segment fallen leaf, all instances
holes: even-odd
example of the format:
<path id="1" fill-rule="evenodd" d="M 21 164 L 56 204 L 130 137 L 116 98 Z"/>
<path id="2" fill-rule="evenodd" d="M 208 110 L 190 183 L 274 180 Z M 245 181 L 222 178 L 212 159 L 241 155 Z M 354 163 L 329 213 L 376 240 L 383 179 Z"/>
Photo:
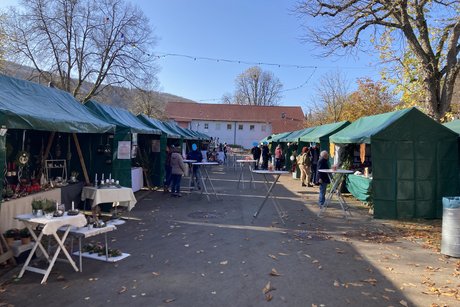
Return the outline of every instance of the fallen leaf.
<path id="1" fill-rule="evenodd" d="M 408 307 L 408 303 L 406 301 L 402 300 L 399 302 L 399 303 L 404 306 L 407 307 Z"/>
<path id="2" fill-rule="evenodd" d="M 395 293 L 396 291 L 392 289 L 386 288 L 385 289 L 386 292 Z"/>
<path id="3" fill-rule="evenodd" d="M 188 248 L 190 245 L 188 244 L 186 244 L 183 246 Z"/>
<path id="4" fill-rule="evenodd" d="M 221 265 L 225 265 L 229 263 L 228 262 L 226 259 L 225 261 L 221 261 L 220 263 Z"/>
<path id="5" fill-rule="evenodd" d="M 162 302 L 166 303 L 170 303 L 176 300 L 175 298 L 169 298 L 171 299 L 166 299 Z"/>
<path id="6" fill-rule="evenodd" d="M 272 288 L 271 282 L 269 281 L 262 290 L 264 294 L 265 294 L 271 291 L 276 290 L 273 286 Z"/>
<path id="7" fill-rule="evenodd" d="M 118 290 L 118 294 L 119 294 L 123 293 L 127 291 L 127 288 L 124 286 L 123 285 L 119 291 Z"/>
<path id="8" fill-rule="evenodd" d="M 283 256 L 287 256 L 290 254 L 283 253 L 279 252 L 281 253 L 279 253 L 277 254 Z"/>
<path id="9" fill-rule="evenodd" d="M 159 276 L 161 274 L 157 272 L 152 272 L 152 275 L 157 276 Z"/>
<path id="10" fill-rule="evenodd" d="M 270 301 L 274 298 L 273 297 L 270 293 L 266 293 L 265 295 L 265 299 L 266 301 Z"/>
<path id="11" fill-rule="evenodd" d="M 372 285 L 375 286 L 376 286 L 377 282 L 377 280 L 372 278 L 367 279 L 361 281 L 367 282 Z"/>
<path id="12" fill-rule="evenodd" d="M 313 260 L 312 263 L 315 264 L 315 263 L 319 263 L 319 260 Z"/>
<path id="13" fill-rule="evenodd" d="M 334 282 L 334 286 L 336 287 L 340 287 L 340 282 L 336 280 Z"/>
<path id="14" fill-rule="evenodd" d="M 278 259 L 275 255 L 269 254 L 268 256 L 273 259 L 275 260 L 279 260 Z"/>
<path id="15" fill-rule="evenodd" d="M 269 275 L 274 276 L 281 276 L 281 274 L 279 274 L 275 268 L 272 268 L 272 269 Z"/>
<path id="16" fill-rule="evenodd" d="M 215 295 L 217 292 L 216 291 L 212 291 L 211 294 Z"/>

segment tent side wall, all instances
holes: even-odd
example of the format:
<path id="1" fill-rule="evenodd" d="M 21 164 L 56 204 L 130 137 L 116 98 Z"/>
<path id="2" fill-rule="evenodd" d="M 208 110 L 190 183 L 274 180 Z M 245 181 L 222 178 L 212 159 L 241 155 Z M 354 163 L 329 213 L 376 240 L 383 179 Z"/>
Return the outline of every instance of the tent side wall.
<path id="1" fill-rule="evenodd" d="M 114 136 L 113 142 L 112 155 L 112 176 L 115 180 L 119 180 L 121 186 L 128 187 L 132 187 L 131 171 L 132 163 L 132 159 L 118 159 L 118 145 L 120 141 L 128 141 L 132 142 L 132 135 L 129 128 L 122 128 L 117 126 L 116 132 Z"/>
<path id="2" fill-rule="evenodd" d="M 373 165 L 374 217 L 379 218 L 401 219 L 408 218 L 438 218 L 442 212 L 441 197 L 446 196 L 452 196 L 457 193 L 458 181 L 458 156 L 456 139 L 455 135 L 419 111 L 414 109 L 395 122 L 372 137 L 371 146 Z"/>

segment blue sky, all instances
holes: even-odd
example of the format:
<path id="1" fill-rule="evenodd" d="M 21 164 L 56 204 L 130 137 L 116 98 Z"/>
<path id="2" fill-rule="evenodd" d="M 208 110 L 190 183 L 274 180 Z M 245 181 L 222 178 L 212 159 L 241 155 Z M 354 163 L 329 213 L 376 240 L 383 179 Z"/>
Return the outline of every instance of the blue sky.
<path id="1" fill-rule="evenodd" d="M 132 3 L 140 6 L 148 17 L 158 39 L 154 53 L 171 53 L 202 57 L 282 64 L 290 64 L 318 67 L 301 69 L 260 65 L 262 69 L 271 71 L 283 84 L 285 89 L 296 88 L 310 79 L 306 86 L 290 91 L 284 92 L 280 104 L 287 106 L 301 106 L 306 112 L 311 102 L 315 100 L 315 88 L 321 78 L 327 73 L 339 70 L 346 75 L 353 88 L 357 78 L 366 77 L 379 78 L 378 68 L 373 67 L 379 60 L 363 53 L 353 57 L 334 57 L 322 58 L 315 56 L 321 52 L 314 46 L 301 43 L 300 38 L 304 33 L 301 28 L 301 21 L 291 12 L 297 0 L 234 0 L 230 1 L 218 0 L 131 0 Z M 168 56 L 157 61 L 161 69 L 159 74 L 160 90 L 197 101 L 218 103 L 223 94 L 233 92 L 235 77 L 252 65 L 202 60 Z M 0 8 L 13 4 L 17 0 L 1 0 Z"/>

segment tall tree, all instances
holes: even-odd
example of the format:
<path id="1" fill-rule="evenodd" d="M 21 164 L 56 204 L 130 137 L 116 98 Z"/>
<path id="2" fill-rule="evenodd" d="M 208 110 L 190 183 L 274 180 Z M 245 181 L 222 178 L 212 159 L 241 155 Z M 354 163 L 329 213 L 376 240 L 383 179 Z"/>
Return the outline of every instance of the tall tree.
<path id="1" fill-rule="evenodd" d="M 343 116 L 343 110 L 349 94 L 349 85 L 345 75 L 338 71 L 337 72 L 329 73 L 323 76 L 320 80 L 319 85 L 316 90 L 316 95 L 321 105 L 315 109 L 322 109 L 325 111 L 320 113 L 326 114 L 326 122 L 336 122 L 342 120 Z"/>
<path id="2" fill-rule="evenodd" d="M 373 41 L 380 35 L 384 33 L 390 35 L 396 40 L 400 39 L 404 41 L 420 64 L 420 77 L 425 93 L 426 100 L 430 113 L 436 120 L 440 120 L 450 107 L 456 78 L 460 70 L 460 64 L 457 58 L 460 51 L 459 39 L 460 35 L 460 1 L 446 0 L 345 0 L 341 1 L 329 0 L 302 0 L 297 9 L 301 16 L 310 16 L 320 19 L 316 23 L 322 27 L 308 26 L 308 40 L 312 40 L 322 46 L 331 54 L 344 48 L 361 48 L 366 47 L 366 42 Z M 369 34 L 374 37 L 368 40 Z"/>
<path id="3" fill-rule="evenodd" d="M 108 86 L 115 85 L 138 87 L 144 84 L 146 79 L 155 78 L 157 68 L 150 53 L 155 44 L 155 39 L 148 19 L 140 9 L 122 0 L 22 0 L 21 6 L 10 11 L 6 22 L 2 24 L 9 40 L 6 46 L 7 59 L 34 67 L 41 79 L 52 82 L 56 87 L 72 93 L 76 97 L 84 102 L 96 95 Z"/>
<path id="4" fill-rule="evenodd" d="M 342 116 L 342 120 L 354 121 L 364 116 L 368 116 L 393 111 L 398 101 L 393 97 L 388 88 L 381 82 L 376 82 L 368 78 L 357 79 L 358 89 L 349 95 L 347 100 L 343 108 Z"/>
<path id="5" fill-rule="evenodd" d="M 235 91 L 233 95 L 225 94 L 222 99 L 223 103 L 229 103 L 245 105 L 273 106 L 278 105 L 279 101 L 281 98 L 281 90 L 283 86 L 279 79 L 272 74 L 274 73 L 267 71 L 263 71 L 258 65 L 253 67 L 249 68 L 237 77 L 235 81 Z"/>

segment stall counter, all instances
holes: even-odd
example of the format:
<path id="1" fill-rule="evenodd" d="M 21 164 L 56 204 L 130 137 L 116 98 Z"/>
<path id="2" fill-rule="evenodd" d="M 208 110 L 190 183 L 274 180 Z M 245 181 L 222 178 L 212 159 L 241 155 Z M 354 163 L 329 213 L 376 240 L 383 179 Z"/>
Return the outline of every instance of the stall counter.
<path id="1" fill-rule="evenodd" d="M 361 175 L 355 175 L 351 174 L 347 176 L 346 182 L 346 186 L 349 192 L 357 199 L 363 202 L 371 202 L 372 198 L 372 179 Z"/>

